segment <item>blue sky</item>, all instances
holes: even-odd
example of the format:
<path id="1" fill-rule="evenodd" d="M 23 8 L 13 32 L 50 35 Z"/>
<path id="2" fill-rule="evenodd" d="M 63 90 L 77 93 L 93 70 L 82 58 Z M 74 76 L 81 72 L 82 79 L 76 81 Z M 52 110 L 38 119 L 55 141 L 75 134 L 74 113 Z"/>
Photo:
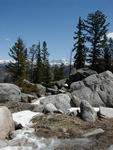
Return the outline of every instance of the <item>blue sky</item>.
<path id="1" fill-rule="evenodd" d="M 88 13 L 91 13 L 97 10 L 101 11 L 108 17 L 107 20 L 110 24 L 109 29 L 109 33 L 113 33 L 113 0 L 0 0 L 0 59 L 10 59 L 9 55 L 8 57 L 9 48 L 11 48 L 18 37 L 21 37 L 24 41 L 25 45 L 29 48 L 32 44 L 36 44 L 40 40 L 42 44 L 42 41 L 46 40 L 48 45 L 48 50 L 50 54 L 50 60 L 54 59 L 69 58 L 70 51 L 73 47 L 74 40 L 73 39 L 73 34 L 80 15 L 82 18 L 86 18 Z"/>

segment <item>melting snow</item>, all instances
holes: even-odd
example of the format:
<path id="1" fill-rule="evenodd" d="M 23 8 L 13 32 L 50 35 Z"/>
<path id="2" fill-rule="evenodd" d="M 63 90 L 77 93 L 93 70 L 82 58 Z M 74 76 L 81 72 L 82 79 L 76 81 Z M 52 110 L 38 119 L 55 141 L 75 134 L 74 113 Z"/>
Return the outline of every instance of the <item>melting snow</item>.
<path id="1" fill-rule="evenodd" d="M 41 113 L 37 112 L 33 112 L 28 110 L 24 110 L 26 111 L 22 111 L 11 114 L 13 115 L 13 120 L 19 124 L 19 123 L 22 124 L 23 127 L 27 127 L 27 126 L 31 125 L 30 119 L 31 120 L 34 116 L 39 115 L 41 115 Z"/>

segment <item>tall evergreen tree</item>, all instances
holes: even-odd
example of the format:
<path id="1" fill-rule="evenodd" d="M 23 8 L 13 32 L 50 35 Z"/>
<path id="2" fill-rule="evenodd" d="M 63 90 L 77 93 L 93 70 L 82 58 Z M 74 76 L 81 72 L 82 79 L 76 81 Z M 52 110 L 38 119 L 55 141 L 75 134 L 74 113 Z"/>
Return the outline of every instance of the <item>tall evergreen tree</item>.
<path id="1" fill-rule="evenodd" d="M 64 79 L 65 74 L 64 76 L 64 71 L 65 67 L 63 62 L 60 66 L 59 71 L 60 76 L 60 80 L 63 79 Z"/>
<path id="2" fill-rule="evenodd" d="M 43 68 L 44 66 L 42 74 L 43 79 L 42 80 L 45 85 L 48 86 L 50 85 L 52 79 L 52 75 L 50 65 L 49 63 L 46 63 L 46 66 L 44 63 Z"/>
<path id="3" fill-rule="evenodd" d="M 108 41 L 108 45 L 111 56 L 111 70 L 113 73 L 113 39 L 111 37 Z"/>
<path id="4" fill-rule="evenodd" d="M 75 51 L 76 55 L 75 53 L 74 60 L 74 66 L 78 69 L 79 68 L 83 68 L 85 64 L 86 55 L 86 51 L 87 49 L 85 45 L 86 39 L 86 37 L 84 33 L 83 34 L 84 28 L 84 23 L 82 19 L 80 18 L 82 17 L 79 17 L 79 21 L 77 26 L 77 30 L 79 31 L 75 32 L 75 34 L 74 38 L 75 42 L 74 46 L 73 51 Z"/>
<path id="5" fill-rule="evenodd" d="M 113 70 L 112 66 L 113 52 L 113 39 L 110 38 L 109 40 L 106 35 L 104 38 L 104 46 L 103 44 L 104 48 L 103 46 L 104 56 L 104 64 L 105 70 Z"/>
<path id="6" fill-rule="evenodd" d="M 107 37 L 105 34 L 103 41 L 103 47 L 104 61 L 104 65 L 103 63 L 104 67 L 105 72 L 107 70 L 111 70 L 111 54 L 112 56 L 111 50 L 109 46 L 109 42 Z"/>
<path id="7" fill-rule="evenodd" d="M 42 81 L 42 66 L 43 68 L 42 63 L 42 59 L 41 52 L 40 41 L 37 46 L 36 60 L 35 73 L 35 83 L 41 83 Z"/>
<path id="8" fill-rule="evenodd" d="M 48 59 L 49 55 L 47 47 L 47 44 L 45 40 L 43 43 L 42 52 L 42 59 L 43 63 L 45 63 L 49 62 L 49 57 Z"/>
<path id="9" fill-rule="evenodd" d="M 56 66 L 55 64 L 53 73 L 54 75 L 54 81 L 58 81 L 59 79 L 59 68 L 57 64 Z"/>
<path id="10" fill-rule="evenodd" d="M 87 40 L 88 38 L 88 40 L 91 44 L 91 45 L 88 57 L 88 61 L 91 65 L 91 68 L 95 70 L 97 69 L 98 63 L 98 59 L 101 58 L 102 52 L 101 54 L 102 50 L 102 47 L 103 39 L 105 35 L 108 30 L 107 28 L 109 24 L 106 24 L 106 16 L 100 11 L 98 10 L 94 13 L 92 13 L 88 14 L 87 20 L 85 20 L 86 26 L 85 24 L 85 29 L 88 33 Z"/>
<path id="11" fill-rule="evenodd" d="M 9 55 L 13 60 L 8 64 L 10 65 L 7 65 L 7 70 L 12 74 L 13 80 L 21 79 L 25 79 L 26 78 L 27 62 L 27 49 L 26 49 L 22 39 L 20 38 L 18 38 L 16 43 L 14 45 L 10 50 Z"/>
<path id="12" fill-rule="evenodd" d="M 50 83 L 52 78 L 50 66 L 49 61 L 49 55 L 47 47 L 47 44 L 44 40 L 43 44 L 42 53 L 42 80 L 46 85 L 50 85 L 48 84 Z"/>

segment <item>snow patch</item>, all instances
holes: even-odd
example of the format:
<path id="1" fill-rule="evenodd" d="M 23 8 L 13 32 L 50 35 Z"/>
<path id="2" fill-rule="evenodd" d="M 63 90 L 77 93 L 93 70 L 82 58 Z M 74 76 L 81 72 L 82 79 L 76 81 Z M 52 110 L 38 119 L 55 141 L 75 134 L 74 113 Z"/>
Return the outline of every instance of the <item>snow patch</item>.
<path id="1" fill-rule="evenodd" d="M 35 116 L 37 115 L 41 115 L 42 114 L 38 112 L 34 112 L 27 110 L 18 112 L 12 114 L 13 118 L 13 120 L 19 124 L 20 124 L 24 127 L 30 126 L 31 124 L 30 120 Z"/>

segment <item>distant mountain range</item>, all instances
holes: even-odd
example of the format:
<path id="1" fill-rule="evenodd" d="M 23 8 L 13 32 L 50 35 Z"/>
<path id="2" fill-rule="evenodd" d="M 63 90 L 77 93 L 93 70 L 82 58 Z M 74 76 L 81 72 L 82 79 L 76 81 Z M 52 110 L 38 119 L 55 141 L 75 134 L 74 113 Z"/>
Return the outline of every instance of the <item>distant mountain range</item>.
<path id="1" fill-rule="evenodd" d="M 54 60 L 50 61 L 50 64 L 53 65 L 59 65 L 64 64 L 65 66 L 69 66 L 70 65 L 70 61 L 67 59 L 61 59 L 57 60 Z"/>
<path id="2" fill-rule="evenodd" d="M 9 62 L 8 60 L 0 60 L 0 82 L 5 82 L 6 77 L 8 79 L 9 79 L 9 75 L 10 76 L 8 72 L 7 74 L 5 67 Z"/>
<path id="3" fill-rule="evenodd" d="M 54 60 L 50 61 L 50 65 L 52 66 L 54 65 L 58 65 L 65 64 L 63 65 L 68 66 L 70 63 L 71 62 L 67 59 L 60 59 L 58 60 Z M 6 64 L 10 62 L 10 60 L 0 60 L 0 66 L 2 64 Z"/>

